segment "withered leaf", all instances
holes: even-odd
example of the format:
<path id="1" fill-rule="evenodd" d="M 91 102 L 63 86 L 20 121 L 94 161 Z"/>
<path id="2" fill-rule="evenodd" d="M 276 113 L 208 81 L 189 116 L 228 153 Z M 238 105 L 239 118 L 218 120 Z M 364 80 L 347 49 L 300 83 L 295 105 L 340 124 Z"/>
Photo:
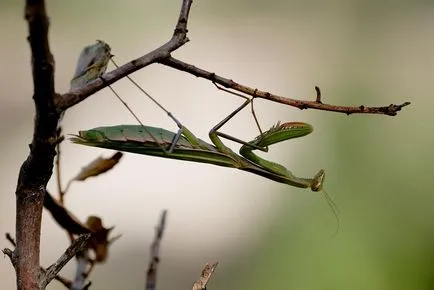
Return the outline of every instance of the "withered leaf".
<path id="1" fill-rule="evenodd" d="M 90 177 L 97 176 L 110 170 L 117 164 L 123 155 L 121 152 L 116 152 L 112 157 L 108 158 L 99 157 L 86 166 L 82 168 L 81 172 L 76 176 L 72 180 L 79 181 L 83 181 L 88 178 Z"/>
<path id="2" fill-rule="evenodd" d="M 87 227 L 91 230 L 92 234 L 88 244 L 90 248 L 94 251 L 95 255 L 94 262 L 99 263 L 103 262 L 108 258 L 109 237 L 110 231 L 115 227 L 106 228 L 103 226 L 102 219 L 96 216 L 89 216 L 86 223 Z"/>

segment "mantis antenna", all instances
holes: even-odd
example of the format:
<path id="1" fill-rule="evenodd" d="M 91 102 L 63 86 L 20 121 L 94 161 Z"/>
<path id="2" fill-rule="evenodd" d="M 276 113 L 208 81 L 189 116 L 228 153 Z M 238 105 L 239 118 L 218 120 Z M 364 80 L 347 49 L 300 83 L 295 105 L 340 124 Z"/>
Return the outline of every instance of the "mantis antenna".
<path id="1" fill-rule="evenodd" d="M 338 207 L 333 200 L 324 189 L 323 187 L 321 190 L 328 205 L 336 220 L 336 227 L 333 237 L 336 236 L 339 231 L 340 225 L 339 217 L 338 216 L 339 212 L 339 208 Z"/>

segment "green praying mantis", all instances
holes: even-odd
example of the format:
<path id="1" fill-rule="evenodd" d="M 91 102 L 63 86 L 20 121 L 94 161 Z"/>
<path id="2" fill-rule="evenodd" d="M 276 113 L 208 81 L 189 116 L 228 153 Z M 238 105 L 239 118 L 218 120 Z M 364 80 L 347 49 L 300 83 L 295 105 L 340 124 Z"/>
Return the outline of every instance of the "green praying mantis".
<path id="1" fill-rule="evenodd" d="M 245 102 L 210 130 L 209 135 L 212 145 L 198 138 L 159 103 L 127 75 L 127 78 L 173 119 L 179 128 L 177 133 L 160 128 L 143 125 L 137 117 L 128 106 L 113 89 L 109 87 L 135 117 L 140 125 L 124 125 L 99 127 L 88 130 L 79 131 L 78 135 L 74 135 L 70 139 L 73 143 L 159 157 L 211 164 L 238 169 L 262 176 L 274 181 L 301 188 L 308 188 L 315 192 L 322 190 L 325 177 L 325 173 L 322 169 L 311 178 L 304 178 L 298 177 L 282 165 L 265 159 L 255 154 L 254 150 L 268 151 L 268 146 L 291 139 L 308 135 L 313 131 L 313 127 L 307 123 L 295 122 L 278 123 L 266 131 L 262 133 L 253 108 L 252 99 L 229 91 L 216 85 L 220 89 L 230 92 L 245 99 Z M 232 136 L 219 132 L 220 128 L 249 104 L 252 104 L 252 112 L 261 134 L 251 141 L 246 142 Z M 242 144 L 238 155 L 223 143 L 220 137 L 234 141 Z M 101 41 L 95 45 L 107 45 Z"/>
<path id="2" fill-rule="evenodd" d="M 324 170 L 320 170 L 313 178 L 298 178 L 282 165 L 259 157 L 253 152 L 254 148 L 247 144 L 242 146 L 239 155 L 234 152 L 223 143 L 216 132 L 215 127 L 209 134 L 210 138 L 214 145 L 208 143 L 198 138 L 185 127 L 181 127 L 181 134 L 178 139 L 176 133 L 160 128 L 138 125 L 120 125 L 116 126 L 99 127 L 88 130 L 80 131 L 78 135 L 70 138 L 71 141 L 78 144 L 159 157 L 204 163 L 235 168 L 256 174 L 278 182 L 301 188 L 309 188 L 313 191 L 321 191 L 325 175 Z M 248 144 L 260 146 L 267 146 L 293 138 L 304 136 L 312 132 L 312 125 L 300 122 L 288 122 L 283 124 L 279 123 L 253 140 Z M 167 146 L 173 149 L 165 152 L 159 146 Z M 157 144 L 150 135 L 151 133 L 158 142 Z"/>

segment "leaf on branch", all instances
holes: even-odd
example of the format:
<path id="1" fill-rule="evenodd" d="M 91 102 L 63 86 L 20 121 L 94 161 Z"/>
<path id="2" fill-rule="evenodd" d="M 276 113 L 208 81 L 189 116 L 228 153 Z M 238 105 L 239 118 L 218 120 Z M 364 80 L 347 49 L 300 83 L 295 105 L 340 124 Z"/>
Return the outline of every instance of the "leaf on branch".
<path id="1" fill-rule="evenodd" d="M 81 223 L 78 219 L 63 206 L 47 192 L 46 193 L 44 201 L 44 207 L 50 212 L 57 223 L 70 234 L 79 235 L 88 233 L 92 233 L 88 245 L 88 249 L 92 249 L 95 254 L 95 258 L 94 262 L 100 263 L 105 261 L 108 256 L 108 247 L 121 237 L 121 235 L 109 238 L 110 233 L 114 227 L 106 228 L 103 226 L 102 219 L 96 216 L 89 216 L 85 224 Z"/>
<path id="2" fill-rule="evenodd" d="M 107 259 L 108 255 L 108 246 L 113 243 L 109 239 L 109 235 L 111 231 L 115 227 L 106 228 L 103 226 L 102 219 L 96 216 L 89 216 L 86 223 L 87 227 L 91 230 L 92 234 L 89 242 L 88 247 L 94 251 L 95 255 L 94 262 L 99 262 L 99 263 L 103 262 Z"/>
<path id="3" fill-rule="evenodd" d="M 112 157 L 108 158 L 99 157 L 86 166 L 82 168 L 81 172 L 69 182 L 76 181 L 83 181 L 90 177 L 97 176 L 110 170 L 118 163 L 123 155 L 121 152 L 116 152 Z"/>

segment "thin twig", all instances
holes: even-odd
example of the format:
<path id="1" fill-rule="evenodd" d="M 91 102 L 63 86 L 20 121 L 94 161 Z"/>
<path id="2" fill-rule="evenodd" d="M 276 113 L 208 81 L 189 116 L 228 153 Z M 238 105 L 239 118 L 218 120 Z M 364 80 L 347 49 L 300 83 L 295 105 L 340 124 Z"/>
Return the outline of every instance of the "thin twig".
<path id="1" fill-rule="evenodd" d="M 318 87 L 315 88 L 317 93 L 315 101 L 299 100 L 280 96 L 246 86 L 229 79 L 223 77 L 179 60 L 172 57 L 168 57 L 159 60 L 159 63 L 191 74 L 197 77 L 201 77 L 223 86 L 248 95 L 291 106 L 301 109 L 313 109 L 350 114 L 358 113 L 371 114 L 381 114 L 390 116 L 394 116 L 404 107 L 410 104 L 410 102 L 404 102 L 403 104 L 397 105 L 392 104 L 388 106 L 378 107 L 368 107 L 363 105 L 355 107 L 347 106 L 341 106 L 322 103 L 320 91 Z"/>
<path id="2" fill-rule="evenodd" d="M 61 165 L 61 152 L 60 148 L 61 146 L 61 142 L 59 142 L 56 147 L 56 152 L 57 152 L 55 161 L 56 173 L 57 188 L 59 197 L 59 202 L 62 207 L 64 207 L 64 197 L 69 187 L 70 182 L 65 190 L 62 189 L 61 174 L 60 163 Z M 67 235 L 71 243 L 73 243 L 74 239 L 74 238 L 71 232 L 67 231 Z M 60 136 L 62 131 L 61 127 L 58 127 L 57 132 L 58 136 Z M 44 200 L 44 206 L 45 204 L 45 198 Z"/>
<path id="3" fill-rule="evenodd" d="M 72 283 L 72 281 L 61 276 L 57 274 L 53 279 L 59 282 L 63 285 L 68 289 L 71 287 Z M 45 274 L 47 271 L 48 270 L 40 266 L 41 273 Z"/>
<path id="4" fill-rule="evenodd" d="M 15 247 L 16 247 L 16 243 L 14 239 L 13 238 L 10 233 L 6 233 L 6 239 Z"/>
<path id="5" fill-rule="evenodd" d="M 91 234 L 85 234 L 78 237 L 67 249 L 62 255 L 55 263 L 48 267 L 44 277 L 40 282 L 40 289 L 44 289 L 52 279 L 54 279 L 58 272 L 65 266 L 67 262 L 79 252 L 83 250 L 87 245 Z"/>
<path id="6" fill-rule="evenodd" d="M 316 102 L 318 103 L 322 103 L 321 98 L 321 91 L 319 87 L 317 86 L 315 86 L 315 90 L 317 94 L 316 98 Z"/>
<path id="7" fill-rule="evenodd" d="M 155 236 L 150 248 L 150 260 L 147 273 L 146 280 L 146 290 L 156 290 L 156 276 L 157 272 L 158 264 L 160 260 L 160 254 L 159 252 L 160 248 L 160 244 L 162 239 L 166 224 L 167 210 L 163 210 L 161 214 L 159 222 L 155 229 Z"/>
<path id="8" fill-rule="evenodd" d="M 14 257 L 14 253 L 11 249 L 7 248 L 5 248 L 2 250 L 3 254 L 4 254 L 9 257 L 9 258 L 11 262 L 15 269 L 16 265 L 16 258 Z"/>
<path id="9" fill-rule="evenodd" d="M 215 270 L 218 265 L 218 262 L 214 262 L 212 265 L 208 264 L 205 265 L 199 278 L 194 284 L 192 288 L 194 290 L 202 290 L 206 289 L 207 284 L 212 276 Z"/>

